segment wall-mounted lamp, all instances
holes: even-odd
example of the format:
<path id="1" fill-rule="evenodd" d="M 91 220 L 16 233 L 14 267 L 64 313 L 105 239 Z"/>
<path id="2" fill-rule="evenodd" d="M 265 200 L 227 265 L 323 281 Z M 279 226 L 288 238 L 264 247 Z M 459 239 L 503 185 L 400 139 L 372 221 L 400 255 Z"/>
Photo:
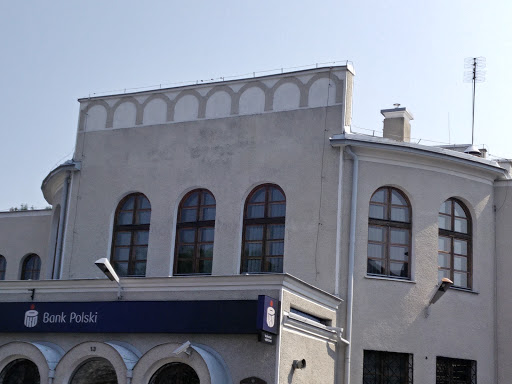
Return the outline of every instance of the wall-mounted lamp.
<path id="1" fill-rule="evenodd" d="M 118 300 L 122 300 L 122 287 L 120 283 L 120 280 L 107 258 L 101 258 L 97 260 L 96 259 L 95 263 L 98 267 L 109 279 L 109 280 L 114 281 L 117 283 L 118 287 Z"/>
<path id="2" fill-rule="evenodd" d="M 187 341 L 184 343 L 172 352 L 174 356 L 175 355 L 176 356 L 184 352 L 185 353 L 190 356 L 191 352 L 191 345 L 190 341 Z"/>
<path id="3" fill-rule="evenodd" d="M 425 309 L 425 317 L 428 317 L 430 313 L 430 308 L 432 304 L 436 303 L 453 284 L 451 280 L 447 278 L 443 278 L 438 286 L 429 302 L 429 303 Z"/>

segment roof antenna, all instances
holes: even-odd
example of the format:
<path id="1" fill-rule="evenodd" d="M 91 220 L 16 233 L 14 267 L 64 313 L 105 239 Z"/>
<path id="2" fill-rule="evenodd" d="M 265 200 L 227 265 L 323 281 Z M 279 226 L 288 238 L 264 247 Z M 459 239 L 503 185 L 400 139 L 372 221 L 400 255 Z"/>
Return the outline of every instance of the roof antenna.
<path id="1" fill-rule="evenodd" d="M 464 82 L 471 82 L 473 86 L 472 97 L 472 137 L 471 146 L 467 148 L 464 152 L 470 154 L 481 157 L 481 153 L 478 149 L 474 144 L 474 131 L 475 109 L 475 103 L 476 83 L 479 83 L 485 81 L 485 71 L 483 70 L 486 66 L 486 59 L 483 57 L 471 57 L 465 59 L 465 69 L 468 69 L 464 74 Z"/>

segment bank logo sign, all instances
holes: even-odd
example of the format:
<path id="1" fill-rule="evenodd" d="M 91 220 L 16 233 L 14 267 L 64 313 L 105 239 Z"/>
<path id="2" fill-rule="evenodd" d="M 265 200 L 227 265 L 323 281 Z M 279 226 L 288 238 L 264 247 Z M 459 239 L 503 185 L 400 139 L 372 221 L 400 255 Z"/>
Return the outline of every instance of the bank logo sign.
<path id="1" fill-rule="evenodd" d="M 279 302 L 277 299 L 264 295 L 258 295 L 258 310 L 257 329 L 271 334 L 277 335 L 279 332 Z"/>
<path id="2" fill-rule="evenodd" d="M 271 299 L 270 304 L 270 305 L 267 309 L 267 317 L 266 319 L 268 327 L 273 328 L 275 324 L 275 310 L 273 307 L 273 302 Z"/>
<path id="3" fill-rule="evenodd" d="M 38 317 L 39 313 L 35 309 L 35 305 L 31 305 L 30 310 L 29 310 L 25 312 L 24 323 L 25 327 L 30 328 L 32 328 L 36 326 L 38 322 Z"/>

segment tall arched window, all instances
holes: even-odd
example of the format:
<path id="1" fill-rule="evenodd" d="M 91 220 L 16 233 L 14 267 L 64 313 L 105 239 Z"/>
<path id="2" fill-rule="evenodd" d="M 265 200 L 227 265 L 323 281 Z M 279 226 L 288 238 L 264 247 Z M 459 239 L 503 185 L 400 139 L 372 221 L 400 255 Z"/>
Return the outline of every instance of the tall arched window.
<path id="1" fill-rule="evenodd" d="M 264 272 L 283 273 L 284 238 L 285 232 L 286 198 L 281 188 L 276 185 L 270 184 L 265 184 L 254 189 L 248 197 L 245 204 L 242 248 L 241 273 L 255 273 Z"/>
<path id="2" fill-rule="evenodd" d="M 0 255 L 0 280 L 4 280 L 5 279 L 6 267 L 6 260 L 4 256 Z"/>
<path id="3" fill-rule="evenodd" d="M 107 360 L 103 358 L 93 358 L 80 365 L 79 368 L 74 373 L 70 382 L 70 384 L 118 384 L 116 372 L 112 364 Z"/>
<path id="4" fill-rule="evenodd" d="M 410 261 L 411 223 L 411 209 L 409 201 L 401 191 L 392 187 L 381 187 L 371 197 L 369 209 L 368 240 L 368 248 L 367 273 L 370 275 L 378 275 L 399 278 L 410 278 Z"/>
<path id="5" fill-rule="evenodd" d="M 126 196 L 119 204 L 116 211 L 114 227 L 111 261 L 116 272 L 121 276 L 145 276 L 151 214 L 151 206 L 149 200 L 141 193 L 136 193 Z"/>
<path id="6" fill-rule="evenodd" d="M 472 226 L 470 214 L 466 206 L 461 202 L 455 198 L 451 198 L 442 203 L 439 213 L 439 226 L 438 279 L 447 278 L 453 281 L 455 287 L 466 288 L 471 288 L 472 284 Z"/>
<path id="7" fill-rule="evenodd" d="M 165 384 L 169 383 L 178 384 L 199 384 L 200 382 L 199 378 L 197 374 L 193 368 L 186 364 L 178 362 L 174 362 L 165 365 L 158 369 L 156 373 L 150 378 L 149 384 Z"/>
<path id="8" fill-rule="evenodd" d="M 40 377 L 38 368 L 36 364 L 31 361 L 27 359 L 16 359 L 8 364 L 0 373 L 0 383 L 7 384 L 27 383 L 36 384 L 40 384 Z"/>
<path id="9" fill-rule="evenodd" d="M 21 280 L 39 280 L 41 264 L 41 261 L 38 255 L 34 254 L 29 254 L 24 260 L 22 266 L 21 276 Z"/>
<path id="10" fill-rule="evenodd" d="M 213 254 L 216 207 L 216 202 L 212 193 L 205 189 L 197 189 L 188 193 L 182 200 L 179 205 L 176 231 L 176 238 L 174 272 L 175 275 L 187 274 L 211 274 Z"/>

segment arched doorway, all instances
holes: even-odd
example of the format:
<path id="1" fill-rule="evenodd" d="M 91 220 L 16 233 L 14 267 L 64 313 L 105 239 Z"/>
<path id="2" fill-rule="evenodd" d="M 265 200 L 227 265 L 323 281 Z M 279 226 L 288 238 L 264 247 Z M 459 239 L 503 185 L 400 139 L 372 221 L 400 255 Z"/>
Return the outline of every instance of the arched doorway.
<path id="1" fill-rule="evenodd" d="M 27 359 L 17 359 L 8 364 L 2 371 L 0 374 L 0 384 L 40 384 L 40 377 L 38 369 L 36 365 L 31 361 Z"/>
<path id="2" fill-rule="evenodd" d="M 115 370 L 111 363 L 107 360 L 103 358 L 95 358 L 88 360 L 84 363 L 76 370 L 71 379 L 70 384 L 118 384 L 117 377 Z"/>
<path id="3" fill-rule="evenodd" d="M 194 369 L 187 365 L 182 363 L 170 363 L 161 367 L 152 377 L 149 384 L 200 384 L 199 378 Z"/>

